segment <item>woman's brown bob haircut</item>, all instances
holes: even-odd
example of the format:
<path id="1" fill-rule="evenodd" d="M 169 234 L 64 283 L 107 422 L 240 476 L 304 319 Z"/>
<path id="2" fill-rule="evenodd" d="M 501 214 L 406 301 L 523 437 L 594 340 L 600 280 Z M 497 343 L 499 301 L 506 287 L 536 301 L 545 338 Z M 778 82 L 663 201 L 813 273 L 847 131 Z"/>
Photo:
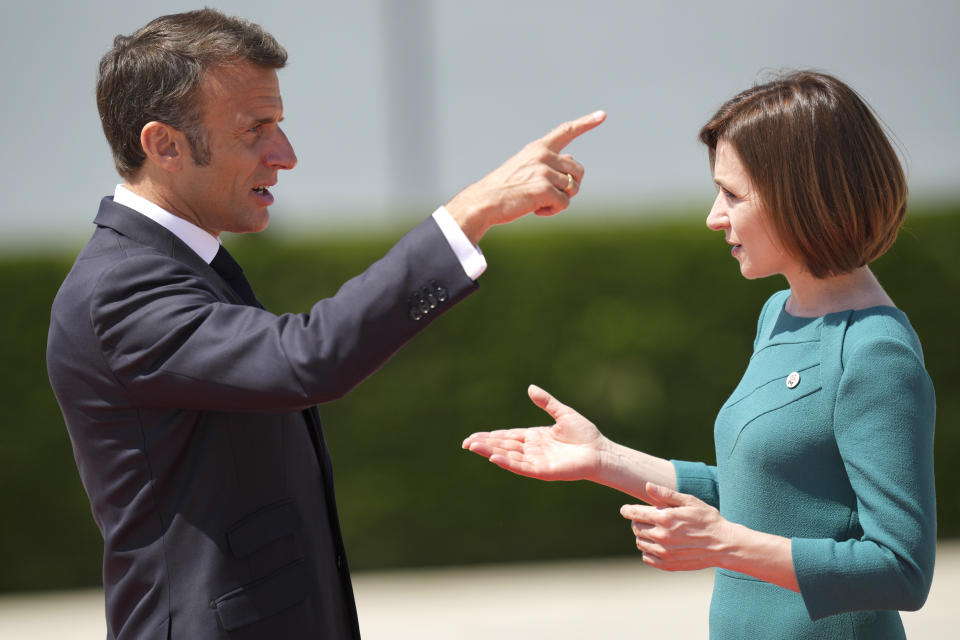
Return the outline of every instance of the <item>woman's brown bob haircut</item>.
<path id="1" fill-rule="evenodd" d="M 763 206 L 773 223 L 780 243 L 787 252 L 801 259 L 810 273 L 819 278 L 851 272 L 880 256 L 892 245 L 905 215 L 907 188 L 903 170 L 894 149 L 868 105 L 851 88 L 832 76 L 810 71 L 797 71 L 740 93 L 724 104 L 700 131 L 699 138 L 709 149 L 712 168 L 719 140 L 730 144 L 744 165 Z"/>
<path id="2" fill-rule="evenodd" d="M 117 171 L 125 178 L 133 177 L 146 159 L 140 141 L 141 130 L 148 122 L 156 121 L 168 124 L 183 132 L 190 146 L 190 152 L 196 164 L 209 164 L 210 155 L 206 132 L 202 124 L 201 83 L 206 72 L 212 68 L 239 63 L 249 63 L 277 69 L 286 65 L 287 53 L 271 35 L 252 22 L 228 16 L 209 8 L 185 13 L 162 16 L 152 21 L 130 36 L 117 35 L 113 47 L 101 58 L 97 83 L 97 103 L 104 132 L 112 150 Z"/>

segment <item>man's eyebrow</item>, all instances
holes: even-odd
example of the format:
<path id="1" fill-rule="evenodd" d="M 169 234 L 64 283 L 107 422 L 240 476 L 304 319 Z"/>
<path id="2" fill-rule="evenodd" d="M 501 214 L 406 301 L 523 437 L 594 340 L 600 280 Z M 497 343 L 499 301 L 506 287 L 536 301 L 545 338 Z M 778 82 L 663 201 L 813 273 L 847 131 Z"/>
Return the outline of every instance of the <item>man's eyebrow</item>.
<path id="1" fill-rule="evenodd" d="M 257 125 L 266 124 L 279 123 L 284 121 L 284 117 L 281 114 L 279 117 L 275 116 L 271 116 L 257 117 L 250 115 L 246 117 L 246 122 L 250 125 Z"/>

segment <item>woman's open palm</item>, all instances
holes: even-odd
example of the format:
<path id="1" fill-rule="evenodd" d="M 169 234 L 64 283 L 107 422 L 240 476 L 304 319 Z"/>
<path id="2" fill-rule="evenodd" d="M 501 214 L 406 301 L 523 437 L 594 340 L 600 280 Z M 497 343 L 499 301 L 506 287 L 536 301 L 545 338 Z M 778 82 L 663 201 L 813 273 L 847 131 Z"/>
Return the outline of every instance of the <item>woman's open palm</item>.
<path id="1" fill-rule="evenodd" d="M 573 409 L 561 403 L 542 388 L 532 385 L 528 389 L 528 394 L 533 402 L 548 413 L 556 422 L 551 426 L 499 430 L 472 434 L 463 443 L 463 448 L 488 458 L 492 463 L 517 474 L 544 480 L 578 480 L 591 476 L 598 468 L 600 452 L 606 440 L 594 424 Z"/>

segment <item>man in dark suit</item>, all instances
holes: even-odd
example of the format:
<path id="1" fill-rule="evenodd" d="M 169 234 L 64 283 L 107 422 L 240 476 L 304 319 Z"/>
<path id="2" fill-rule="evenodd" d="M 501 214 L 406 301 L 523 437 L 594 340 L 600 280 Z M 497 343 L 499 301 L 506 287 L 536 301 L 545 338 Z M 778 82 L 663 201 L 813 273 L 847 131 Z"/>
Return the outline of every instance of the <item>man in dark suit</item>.
<path id="1" fill-rule="evenodd" d="M 280 126 L 283 112 L 276 71 L 285 65 L 286 51 L 257 25 L 207 10 L 158 18 L 129 37 L 119 36 L 100 64 L 97 97 L 103 126 L 124 184 L 101 202 L 94 233 L 65 280 L 53 304 L 47 354 L 49 376 L 67 424 L 80 474 L 104 541 L 103 575 L 109 639 L 314 638 L 360 637 L 355 606 L 336 512 L 330 463 L 315 405 L 346 394 L 444 311 L 473 291 L 486 263 L 475 244 L 491 225 L 508 222 L 530 211 L 546 216 L 564 209 L 578 189 L 584 170 L 562 147 L 603 120 L 601 111 L 561 126 L 464 191 L 402 238 L 382 259 L 303 315 L 276 315 L 260 307 L 240 268 L 218 242 L 221 232 L 259 232 L 267 226 L 279 169 L 292 169 L 297 159 Z"/>

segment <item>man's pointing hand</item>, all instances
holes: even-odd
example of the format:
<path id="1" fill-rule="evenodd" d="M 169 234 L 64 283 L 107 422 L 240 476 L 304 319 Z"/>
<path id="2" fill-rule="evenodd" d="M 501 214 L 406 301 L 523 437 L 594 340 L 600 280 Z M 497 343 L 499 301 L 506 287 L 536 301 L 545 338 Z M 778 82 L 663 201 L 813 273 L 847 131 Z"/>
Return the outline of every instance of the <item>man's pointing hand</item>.
<path id="1" fill-rule="evenodd" d="M 606 118 L 606 112 L 598 111 L 560 125 L 541 138 L 530 143 L 494 171 L 457 194 L 445 207 L 473 244 L 477 244 L 489 227 L 510 222 L 530 212 L 546 216 L 557 214 L 569 206 L 570 200 L 577 193 L 584 174 L 584 168 L 569 155 L 561 153 L 566 146 L 579 136 L 601 124 Z"/>

